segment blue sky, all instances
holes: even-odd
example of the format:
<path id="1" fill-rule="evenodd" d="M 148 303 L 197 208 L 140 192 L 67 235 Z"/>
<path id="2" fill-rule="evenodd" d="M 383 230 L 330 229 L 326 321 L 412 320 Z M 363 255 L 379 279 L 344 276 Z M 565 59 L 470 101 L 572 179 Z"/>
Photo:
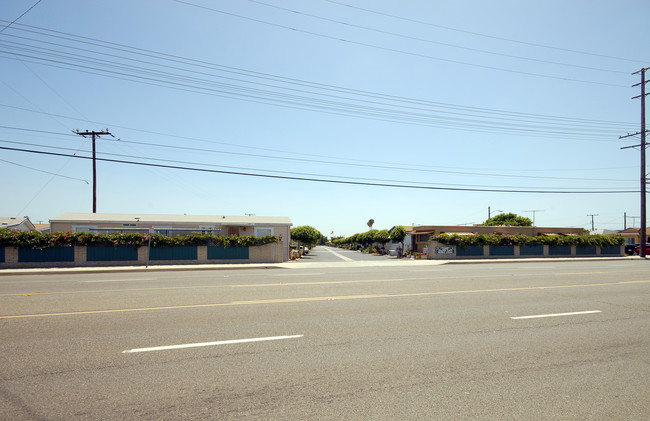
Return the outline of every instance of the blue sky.
<path id="1" fill-rule="evenodd" d="M 650 64 L 649 2 L 641 0 L 448 1 L 318 0 L 147 0 L 132 1 L 14 0 L 0 2 L 0 147 L 23 150 L 0 149 L 0 164 L 5 198 L 0 204 L 0 216 L 28 216 L 35 222 L 46 221 L 64 212 L 92 212 L 92 167 L 89 159 L 91 142 L 71 132 L 108 129 L 114 134 L 97 140 L 97 157 L 133 163 L 98 161 L 98 212 L 289 216 L 295 225 L 312 225 L 327 235 L 349 235 L 367 230 L 366 222 L 373 218 L 378 229 L 401 225 L 481 224 L 490 209 L 534 217 L 536 225 L 591 228 L 592 214 L 597 229 L 622 229 L 627 212 L 627 226 L 639 225 L 639 151 L 620 147 L 639 143 L 633 139 L 619 140 L 619 136 L 640 131 L 639 87 L 640 76 L 631 74 Z M 142 163 L 207 170 L 169 169 Z"/>

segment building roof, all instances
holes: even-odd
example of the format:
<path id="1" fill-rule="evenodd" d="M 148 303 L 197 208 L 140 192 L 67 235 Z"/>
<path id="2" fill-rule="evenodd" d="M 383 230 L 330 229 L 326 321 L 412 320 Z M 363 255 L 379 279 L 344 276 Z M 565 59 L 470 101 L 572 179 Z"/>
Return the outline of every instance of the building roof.
<path id="1" fill-rule="evenodd" d="M 34 224 L 35 227 L 37 231 L 42 232 L 49 232 L 50 228 L 50 224 Z"/>
<path id="2" fill-rule="evenodd" d="M 180 224 L 223 225 L 221 226 L 233 225 L 242 226 L 265 225 L 293 225 L 289 217 L 253 216 L 202 215 L 172 214 L 130 214 L 108 213 L 65 213 L 50 220 L 50 223 L 72 223 L 120 223 L 165 224 L 169 225 Z"/>
<path id="3" fill-rule="evenodd" d="M 27 216 L 23 217 L 0 217 L 0 228 L 10 228 L 8 229 L 17 228 L 21 228 L 21 225 L 25 230 L 32 231 L 36 230 L 34 226 Z"/>

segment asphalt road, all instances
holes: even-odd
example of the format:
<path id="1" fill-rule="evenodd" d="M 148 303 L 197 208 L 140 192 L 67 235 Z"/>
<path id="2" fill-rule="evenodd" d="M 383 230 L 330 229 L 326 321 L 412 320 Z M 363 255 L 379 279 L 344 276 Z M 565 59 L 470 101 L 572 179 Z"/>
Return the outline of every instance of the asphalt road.
<path id="1" fill-rule="evenodd" d="M 302 256 L 301 261 L 306 262 L 348 262 L 352 261 L 361 262 L 383 262 L 392 260 L 396 260 L 396 257 L 385 255 L 384 256 L 337 248 L 321 246 L 317 246 L 306 255 Z"/>
<path id="2" fill-rule="evenodd" d="M 650 411 L 650 273 L 647 260 L 504 263 L 424 266 L 420 265 L 331 267 L 275 269 L 0 276 L 0 420 L 145 419 L 377 419 L 647 419 Z M 330 251 L 316 249 L 311 260 Z"/>

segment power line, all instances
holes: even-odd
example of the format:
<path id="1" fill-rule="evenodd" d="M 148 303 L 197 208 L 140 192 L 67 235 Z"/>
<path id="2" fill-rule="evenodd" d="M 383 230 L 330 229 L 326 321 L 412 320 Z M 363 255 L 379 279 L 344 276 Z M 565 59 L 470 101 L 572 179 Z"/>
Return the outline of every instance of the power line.
<path id="1" fill-rule="evenodd" d="M 28 9 L 19 16 L 12 21 L 7 24 L 1 29 L 0 28 L 0 33 L 16 22 L 29 12 L 41 2 L 43 0 L 39 0 Z"/>
<path id="2" fill-rule="evenodd" d="M 542 48 L 591 56 L 618 60 L 630 62 L 643 63 L 643 61 L 595 53 L 536 43 L 523 41 L 476 32 L 432 23 L 381 12 L 344 3 L 332 0 L 322 0 L 331 3 L 379 15 L 393 18 L 405 21 L 443 29 L 482 37 L 515 43 Z"/>
<path id="3" fill-rule="evenodd" d="M 110 126 L 143 133 L 188 140 L 203 142 L 213 144 L 218 144 L 242 148 L 300 156 L 314 157 L 338 160 L 351 163 L 369 163 L 369 161 L 364 160 L 344 158 L 333 156 L 308 154 L 276 149 L 247 146 L 243 146 L 240 144 L 230 143 L 172 134 L 136 128 L 98 121 L 86 120 L 87 123 L 95 124 L 103 126 Z M 468 168 L 436 166 L 429 166 L 399 163 L 383 161 L 372 161 L 372 165 L 383 164 L 389 165 L 381 168 L 391 169 L 391 167 L 399 165 L 409 165 L 409 168 L 402 167 L 393 169 L 439 169 L 444 168 L 458 170 L 471 170 L 494 171 L 493 169 L 479 168 Z M 73 137 L 72 134 L 6 126 L 0 126 L 0 128 L 15 130 L 41 133 L 62 136 Z M 0 106 L 31 112 L 51 115 L 62 118 L 75 119 L 75 118 L 67 116 L 22 108 L 8 105 L 0 103 Z M 573 168 L 564 171 L 590 171 L 615 170 L 624 169 L 628 167 L 611 167 L 609 168 L 587 168 L 579 169 Z M 143 143 L 152 146 L 185 150 L 191 149 L 188 147 L 182 147 L 170 145 L 158 144 L 151 144 Z M 529 168 L 523 169 L 511 169 L 501 168 L 498 170 L 517 171 L 541 171 L 548 172 L 547 168 L 541 170 L 537 170 Z M 200 151 L 219 152 L 209 149 L 196 149 Z M 125 140 L 122 140 L 123 143 L 139 143 Z M 601 179 L 604 181 L 613 181 L 613 178 Z M 563 171 L 560 169 L 554 169 L 554 171 Z M 266 153 L 263 157 L 269 157 Z M 342 162 L 335 162 L 336 165 Z M 594 180 L 592 177 L 588 180 Z"/>
<path id="4" fill-rule="evenodd" d="M 521 71 L 493 66 L 483 65 L 457 60 L 447 59 L 430 55 L 412 52 L 356 41 L 341 38 L 337 36 L 332 36 L 278 24 L 225 11 L 180 0 L 173 0 L 175 2 L 225 15 L 259 23 L 292 31 L 332 40 L 390 52 L 438 61 L 480 68 L 543 78 L 598 85 L 617 87 L 627 87 L 624 85 L 585 80 L 545 74 Z"/>
<path id="5" fill-rule="evenodd" d="M 384 30 L 328 18 L 321 16 L 266 3 L 258 0 L 248 0 L 249 2 L 276 9 L 320 20 L 345 26 L 402 38 L 412 40 L 470 51 L 510 58 L 525 60 L 541 63 L 577 68 L 585 70 L 592 70 L 596 71 L 620 74 L 627 74 L 627 72 L 615 70 L 598 68 L 558 62 L 521 56 L 496 52 L 483 49 L 474 48 L 427 39 Z"/>
<path id="6" fill-rule="evenodd" d="M 243 172 L 228 171 L 189 167 L 158 164 L 101 158 L 96 159 L 100 161 L 143 166 L 202 172 L 244 176 L 297 181 L 302 181 L 326 183 L 364 186 L 385 187 L 415 189 L 452 191 L 479 192 L 506 193 L 556 194 L 617 194 L 638 193 L 638 191 L 618 190 L 584 191 L 530 190 L 494 189 L 464 188 L 425 186 L 406 185 L 400 184 L 377 183 L 346 181 L 315 178 L 285 176 Z M 0 149 L 22 152 L 89 160 L 94 158 L 89 157 L 66 154 L 5 147 L 0 147 Z"/>
<path id="7" fill-rule="evenodd" d="M 499 173 L 487 173 L 461 172 L 460 170 L 471 171 L 498 171 L 496 169 L 429 166 L 411 165 L 403 167 L 407 164 L 381 161 L 372 161 L 372 165 L 367 161 L 328 156 L 301 154 L 286 151 L 263 148 L 250 148 L 268 151 L 303 156 L 308 156 L 312 159 L 304 159 L 285 157 L 275 157 L 267 154 L 259 155 L 242 154 L 240 155 L 264 158 L 289 160 L 293 162 L 301 162 L 362 167 L 366 167 L 391 170 L 426 172 L 426 171 L 451 174 L 489 176 L 512 178 L 532 178 L 562 180 L 580 180 L 618 182 L 616 181 L 627 182 L 630 180 L 622 179 L 604 178 L 600 179 L 591 177 L 587 178 L 581 177 L 550 177 L 546 176 L 538 177 Z M 123 143 L 186 151 L 206 152 L 210 153 L 238 155 L 240 153 L 229 151 L 222 151 L 211 149 L 135 141 L 120 139 Z M 219 144 L 241 147 L 241 145 L 222 142 L 212 142 L 207 140 L 150 131 L 111 124 L 88 121 L 89 123 L 107 125 L 152 134 Z M 69 137 L 73 137 L 72 134 L 0 125 L 0 128 Z M 611 168 L 585 168 L 579 169 L 573 168 L 569 171 L 590 171 L 619 170 L 626 167 L 615 167 Z M 41 147 L 50 147 L 50 146 L 19 142 L 14 142 L 0 139 L 1 142 L 18 144 Z M 529 168 L 516 170 L 500 168 L 499 171 L 536 171 Z M 342 161 L 326 161 L 313 159 L 314 157 L 334 159 Z M 448 169 L 452 168 L 452 171 L 443 171 L 444 168 Z M 542 171 L 548 172 L 548 168 Z M 553 169 L 557 172 L 562 170 Z"/>
<path id="8" fill-rule="evenodd" d="M 470 119 L 462 119 L 402 110 L 335 101 L 262 90 L 256 90 L 239 86 L 212 87 L 208 85 L 200 86 L 207 81 L 175 81 L 178 77 L 171 78 L 167 75 L 154 73 L 150 76 L 138 75 L 122 71 L 112 70 L 98 64 L 97 67 L 72 63 L 68 60 L 56 60 L 0 50 L 26 61 L 33 59 L 54 67 L 65 68 L 82 72 L 179 90 L 219 97 L 244 100 L 244 101 L 287 108 L 312 111 L 329 114 L 420 126 L 444 128 L 474 132 L 493 133 L 534 137 L 561 137 L 565 139 L 596 141 L 594 133 L 569 125 L 557 125 L 553 127 L 525 124 L 504 123 L 504 119 L 492 121 L 482 121 L 478 118 Z M 601 131 L 601 135 L 609 139 L 612 135 Z M 394 107 L 389 104 L 379 104 Z M 358 100 L 352 100 L 356 102 L 363 102 Z M 412 107 L 401 107 L 407 109 Z"/>
<path id="9" fill-rule="evenodd" d="M 13 165 L 24 168 L 43 173 L 51 175 L 62 178 L 64 178 L 72 180 L 81 181 L 87 184 L 90 184 L 86 180 L 78 178 L 61 175 L 57 173 L 51 172 L 36 168 L 20 164 L 10 161 L 2 159 L 0 159 L 0 161 Z"/>
<path id="10" fill-rule="evenodd" d="M 229 151 L 220 151 L 200 148 L 182 147 L 144 142 L 131 141 L 120 139 L 122 144 L 130 144 L 141 145 L 194 152 L 222 154 L 258 158 L 283 160 L 291 163 L 304 162 L 311 164 L 318 164 L 337 165 L 358 168 L 367 168 L 385 170 L 392 170 L 407 171 L 421 173 L 444 174 L 487 177 L 525 179 L 552 180 L 564 181 L 568 180 L 577 181 L 629 182 L 627 179 L 572 177 L 542 176 L 519 175 L 498 173 L 482 173 L 463 171 L 457 171 L 402 167 L 371 164 L 364 164 L 317 160 L 313 159 L 304 159 L 233 152 Z M 0 139 L 0 142 L 7 143 L 31 146 L 72 150 L 69 148 L 63 148 L 56 146 L 51 146 L 20 142 L 11 141 Z M 120 156 L 126 156 L 117 154 L 103 153 L 107 155 Z M 143 159 L 142 157 L 127 156 L 129 157 Z M 180 162 L 160 159 L 169 162 Z"/>
<path id="11" fill-rule="evenodd" d="M 111 77 L 193 92 L 225 97 L 234 95 L 243 100 L 266 103 L 275 101 L 275 105 L 292 108 L 292 104 L 301 109 L 420 125 L 431 125 L 465 130 L 497 132 L 502 131 L 534 136 L 545 134 L 584 136 L 585 130 L 581 130 L 575 126 L 582 123 L 593 133 L 594 126 L 610 126 L 612 131 L 620 132 L 622 124 L 630 127 L 628 123 L 581 119 L 497 110 L 421 100 L 338 87 L 228 67 L 166 54 L 45 29 L 26 25 L 18 25 L 20 30 L 129 53 L 206 69 L 287 84 L 354 96 L 344 97 L 338 95 L 240 79 L 143 60 L 138 60 L 118 55 L 76 47 L 74 51 L 83 51 L 103 57 L 95 58 L 74 53 L 43 49 L 39 47 L 25 48 L 26 44 L 14 43 L 12 49 L 33 54 L 24 54 L 8 51 L 3 53 L 38 61 L 43 64 Z M 135 62 L 201 76 L 221 79 L 316 96 L 308 97 L 284 94 L 238 85 L 218 83 L 204 79 L 137 66 L 119 64 L 103 58 L 107 57 Z M 19 38 L 69 48 L 65 45 L 10 35 Z M 317 96 L 346 101 L 346 103 L 318 100 Z M 32 55 L 40 51 L 54 58 L 49 59 Z M 441 113 L 452 117 L 444 117 L 420 113 Z M 405 111 L 376 107 L 399 107 Z M 546 124 L 554 124 L 555 130 L 551 130 Z M 24 28 L 35 28 L 46 33 Z M 361 105 L 366 102 L 370 107 Z"/>

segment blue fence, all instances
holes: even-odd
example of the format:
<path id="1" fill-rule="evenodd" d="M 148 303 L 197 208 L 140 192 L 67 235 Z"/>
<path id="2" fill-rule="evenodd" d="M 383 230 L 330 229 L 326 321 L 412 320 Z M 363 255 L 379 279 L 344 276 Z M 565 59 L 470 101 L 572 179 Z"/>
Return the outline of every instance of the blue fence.
<path id="1" fill-rule="evenodd" d="M 484 250 L 483 246 L 469 246 L 466 248 L 461 247 L 457 246 L 456 249 L 456 256 L 483 256 L 484 254 Z"/>
<path id="2" fill-rule="evenodd" d="M 595 255 L 596 253 L 596 246 L 577 246 L 576 249 L 576 255 Z"/>
<path id="3" fill-rule="evenodd" d="M 571 256 L 571 246 L 550 246 L 549 249 L 549 255 Z M 594 253 L 595 255 L 595 250 Z"/>
<path id="4" fill-rule="evenodd" d="M 249 259 L 249 247 L 229 247 L 209 246 L 207 249 L 207 255 L 208 259 L 235 260 Z"/>
<path id="5" fill-rule="evenodd" d="M 544 246 L 542 245 L 527 245 L 523 246 L 520 246 L 520 255 L 523 256 L 543 256 L 544 254 Z"/>
<path id="6" fill-rule="evenodd" d="M 196 260 L 198 259 L 196 246 L 177 246 L 173 247 L 168 247 L 150 248 L 150 260 Z"/>
<path id="7" fill-rule="evenodd" d="M 46 262 L 74 262 L 74 246 L 69 247 L 53 247 L 42 249 L 34 249 L 26 247 L 20 247 L 18 251 L 18 262 L 31 262 L 35 263 Z"/>
<path id="8" fill-rule="evenodd" d="M 515 250 L 514 246 L 497 246 L 491 245 L 490 244 L 489 249 L 490 256 L 514 256 Z"/>
<path id="9" fill-rule="evenodd" d="M 87 261 L 103 262 L 112 261 L 138 261 L 138 251 L 137 247 L 119 246 L 120 247 L 104 246 L 89 246 L 87 249 Z"/>

